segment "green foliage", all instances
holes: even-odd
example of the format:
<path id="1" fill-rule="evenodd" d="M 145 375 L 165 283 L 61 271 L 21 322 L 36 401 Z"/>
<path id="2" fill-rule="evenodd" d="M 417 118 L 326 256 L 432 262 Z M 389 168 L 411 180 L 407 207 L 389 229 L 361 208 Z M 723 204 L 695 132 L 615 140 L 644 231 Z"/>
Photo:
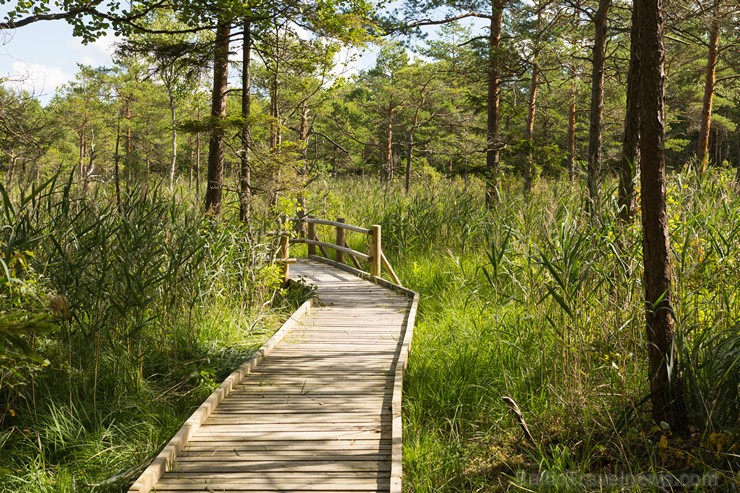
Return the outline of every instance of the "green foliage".
<path id="1" fill-rule="evenodd" d="M 55 178 L 28 191 L 0 189 L 3 196 L 1 239 L 4 273 L 0 287 L 0 488 L 4 491 L 123 491 L 179 426 L 183 419 L 237 366 L 254 351 L 274 327 L 283 307 L 289 308 L 292 300 L 275 296 L 280 284 L 274 267 L 267 265 L 273 247 L 256 227 L 248 236 L 240 226 L 208 219 L 187 199 L 166 196 L 158 187 L 130 189 L 117 207 L 108 187 L 93 187 L 83 199 L 71 176 L 65 183 Z"/>
<path id="2" fill-rule="evenodd" d="M 484 211 L 482 182 L 440 180 L 408 194 L 355 179 L 327 187 L 309 199 L 309 206 L 328 194 L 333 212 L 356 224 L 382 224 L 384 250 L 404 283 L 422 295 L 404 392 L 404 482 L 409 491 L 506 491 L 514 487 L 551 492 L 556 486 L 538 477 L 560 482 L 558 491 L 591 491 L 587 483 L 623 470 L 627 481 L 637 481 L 640 474 L 694 474 L 717 483 L 719 490 L 732 487 L 740 427 L 736 411 L 739 355 L 737 322 L 740 308 L 736 246 L 740 223 L 738 197 L 731 194 L 730 173 L 704 179 L 688 171 L 669 177 L 669 200 L 679 352 L 684 371 L 684 386 L 694 431 L 689 437 L 672 436 L 649 422 L 647 369 L 641 277 L 641 244 L 639 223 L 619 226 L 615 191 L 598 204 L 599 216 L 591 219 L 582 214 L 585 190 L 567 182 L 542 179 L 529 196 L 522 195 L 520 182 L 502 182 L 503 198 L 494 212 Z M 525 440 L 502 395 L 516 400 L 537 443 L 533 448 Z M 650 485 L 631 484 L 634 491 L 650 491 Z M 368 197 L 359 204 L 354 197 Z"/>

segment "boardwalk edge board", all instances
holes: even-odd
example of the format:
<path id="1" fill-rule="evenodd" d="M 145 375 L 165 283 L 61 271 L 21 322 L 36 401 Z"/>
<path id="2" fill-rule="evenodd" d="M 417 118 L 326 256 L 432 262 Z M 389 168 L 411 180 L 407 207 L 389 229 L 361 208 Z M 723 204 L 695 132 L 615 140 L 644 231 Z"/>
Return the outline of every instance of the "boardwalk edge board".
<path id="1" fill-rule="evenodd" d="M 368 273 L 329 259 L 315 255 L 309 255 L 309 259 L 326 264 L 405 295 L 409 297 L 411 301 L 402 344 L 396 365 L 392 401 L 392 455 L 390 493 L 402 493 L 402 399 L 403 379 L 413 338 L 413 332 L 419 299 L 419 293 Z"/>
<path id="2" fill-rule="evenodd" d="M 314 299 L 309 299 L 300 306 L 271 338 L 266 342 L 246 361 L 227 377 L 224 381 L 199 407 L 183 425 L 171 440 L 144 471 L 129 489 L 129 493 L 149 493 L 165 472 L 169 471 L 174 463 L 177 456 L 201 426 L 217 407 L 235 388 L 271 351 L 290 331 L 311 308 Z"/>

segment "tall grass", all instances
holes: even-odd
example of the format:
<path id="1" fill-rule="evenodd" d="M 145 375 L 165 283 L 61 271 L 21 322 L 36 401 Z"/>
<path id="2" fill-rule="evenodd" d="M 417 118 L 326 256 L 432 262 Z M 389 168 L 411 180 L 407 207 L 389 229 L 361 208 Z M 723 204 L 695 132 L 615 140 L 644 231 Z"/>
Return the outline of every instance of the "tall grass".
<path id="1" fill-rule="evenodd" d="M 4 201 L 0 239 L 7 268 L 3 290 L 3 314 L 14 313 L 25 320 L 36 320 L 43 330 L 28 325 L 13 344 L 0 344 L 0 491 L 60 492 L 65 491 L 123 491 L 193 410 L 231 370 L 247 357 L 269 334 L 291 303 L 274 303 L 280 278 L 276 268 L 268 264 L 274 248 L 258 228 L 247 232 L 234 221 L 205 219 L 199 207 L 185 197 L 173 196 L 157 187 L 130 188 L 117 206 L 112 192 L 101 185 L 86 197 L 78 196 L 72 181 L 55 178 L 28 191 L 0 189 Z"/>
<path id="2" fill-rule="evenodd" d="M 532 194 L 522 195 L 518 182 L 503 183 L 501 200 L 491 212 L 483 208 L 483 185 L 475 180 L 428 180 L 407 196 L 399 189 L 352 180 L 317 190 L 308 203 L 321 203 L 326 215 L 344 216 L 352 224 L 382 224 L 384 250 L 404 282 L 422 295 L 413 349 L 405 382 L 404 464 L 406 491 L 588 491 L 610 488 L 607 475 L 622 474 L 618 487 L 651 491 L 660 486 L 639 474 L 656 472 L 662 480 L 688 472 L 715 481 L 719 492 L 738 484 L 740 424 L 737 408 L 740 385 L 740 263 L 740 197 L 733 194 L 729 173 L 702 178 L 688 171 L 670 176 L 669 205 L 678 341 L 692 431 L 691 436 L 676 436 L 650 422 L 642 281 L 640 220 L 625 226 L 617 221 L 616 187 L 606 194 L 591 216 L 584 215 L 584 189 L 569 182 L 541 181 Z M 502 396 L 511 396 L 519 405 L 537 443 L 528 444 Z M 564 481 L 535 481 L 547 477 Z"/>

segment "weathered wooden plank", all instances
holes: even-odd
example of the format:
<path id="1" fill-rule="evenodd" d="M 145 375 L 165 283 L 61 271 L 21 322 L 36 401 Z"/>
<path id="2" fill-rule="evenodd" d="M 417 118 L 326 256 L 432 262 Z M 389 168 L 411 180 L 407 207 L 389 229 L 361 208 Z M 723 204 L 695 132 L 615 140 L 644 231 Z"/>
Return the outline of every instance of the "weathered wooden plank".
<path id="1" fill-rule="evenodd" d="M 302 261 L 292 266 L 292 277 L 302 276 L 318 286 L 318 309 L 302 318 L 248 379 L 243 379 L 193 435 L 179 456 L 176 472 L 165 472 L 155 491 L 312 491 L 337 492 L 366 491 L 387 492 L 400 486 L 400 379 L 410 343 L 408 324 L 415 314 L 415 304 L 411 303 L 411 292 L 376 279 L 378 286 L 359 279 L 353 269 L 332 270 L 313 261 Z"/>
<path id="2" fill-rule="evenodd" d="M 384 478 L 355 473 L 350 473 L 346 475 L 293 477 L 296 475 L 286 475 L 277 473 L 270 475 L 266 474 L 258 476 L 250 475 L 241 478 L 238 474 L 225 477 L 218 477 L 210 479 L 190 478 L 177 477 L 173 478 L 165 478 L 157 488 L 156 492 L 183 491 L 297 491 L 340 491 L 344 492 L 359 491 L 388 491 L 390 481 Z"/>
<path id="3" fill-rule="evenodd" d="M 230 375 L 226 379 L 191 416 L 183 425 L 176 434 L 139 477 L 130 488 L 130 492 L 146 493 L 151 490 L 163 473 L 169 469 L 179 453 L 192 436 L 197 432 L 200 426 L 214 410 L 229 394 L 232 390 L 260 361 L 264 359 L 295 325 L 298 321 L 313 305 L 310 300 L 303 304 L 263 346 L 257 351 L 256 355 L 245 362 Z"/>
<path id="4" fill-rule="evenodd" d="M 382 461 L 377 459 L 361 461 L 359 460 L 349 461 L 341 459 L 293 460 L 289 461 L 279 460 L 244 460 L 240 458 L 233 458 L 227 461 L 211 460 L 194 461 L 187 458 L 182 458 L 177 461 L 172 471 L 174 473 L 204 473 L 211 477 L 216 473 L 255 473 L 278 472 L 290 473 L 301 472 L 333 473 L 338 472 L 374 472 L 381 473 L 386 472 L 390 473 L 391 460 Z"/>
<path id="5" fill-rule="evenodd" d="M 390 454 L 390 445 L 383 448 L 379 447 L 362 449 L 358 448 L 338 449 L 334 443 L 330 449 L 316 450 L 305 447 L 301 448 L 269 450 L 269 456 L 265 449 L 247 449 L 235 447 L 226 448 L 222 447 L 202 447 L 198 449 L 187 447 L 178 455 L 178 461 L 182 460 L 199 461 L 237 459 L 241 461 L 249 461 L 253 460 L 262 461 L 268 456 L 274 460 L 285 461 L 313 459 L 332 460 L 389 460 Z"/>
<path id="6" fill-rule="evenodd" d="M 381 435 L 382 429 L 379 428 L 375 430 L 360 430 L 304 431 L 291 430 L 283 431 L 246 431 L 238 432 L 231 430 L 212 430 L 206 433 L 202 431 L 191 438 L 191 442 L 214 441 L 222 441 L 227 439 L 242 438 L 246 438 L 258 440 L 325 440 L 332 439 L 342 440 L 371 439 Z"/>

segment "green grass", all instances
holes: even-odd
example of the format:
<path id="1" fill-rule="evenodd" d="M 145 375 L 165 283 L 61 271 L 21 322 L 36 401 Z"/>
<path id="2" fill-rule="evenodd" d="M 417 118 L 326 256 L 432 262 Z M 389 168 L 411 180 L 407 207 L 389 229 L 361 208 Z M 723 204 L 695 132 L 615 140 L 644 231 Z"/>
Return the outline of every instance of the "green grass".
<path id="1" fill-rule="evenodd" d="M 317 192 L 333 208 L 326 213 L 344 217 L 356 225 L 382 224 L 384 249 L 405 284 L 421 294 L 419 314 L 404 390 L 404 454 L 405 490 L 410 492 L 531 491 L 657 490 L 657 482 L 704 479 L 696 491 L 724 491 L 740 484 L 740 425 L 736 408 L 740 398 L 740 302 L 739 229 L 740 199 L 733 192 L 729 173 L 703 178 L 687 173 L 670 176 L 669 199 L 678 341 L 692 430 L 688 436 L 677 436 L 650 423 L 642 293 L 640 219 L 624 228 L 617 221 L 615 191 L 605 195 L 594 217 L 584 215 L 584 189 L 568 182 L 541 181 L 531 196 L 523 196 L 516 182 L 502 184 L 502 200 L 490 214 L 483 207 L 482 185 L 474 179 L 420 183 L 408 197 L 399 189 L 350 180 Z M 517 402 L 536 442 L 530 445 L 501 397 L 509 396 Z"/>
<path id="2" fill-rule="evenodd" d="M 279 269 L 269 264 L 274 246 L 264 232 L 270 223 L 267 214 L 248 232 L 227 214 L 220 222 L 205 217 L 190 197 L 173 196 L 157 188 L 132 187 L 117 208 L 110 191 L 101 186 L 82 199 L 71 181 L 55 180 L 25 193 L 1 190 L 4 200 L 1 241 L 5 273 L 0 284 L 0 337 L 0 374 L 0 492 L 121 492 L 127 488 L 199 404 L 280 325 L 280 321 L 296 306 L 295 294 L 279 291 Z M 21 337 L 10 338 L 18 332 L 18 320 L 23 321 Z"/>
<path id="3" fill-rule="evenodd" d="M 370 180 L 350 179 L 314 183 L 306 196 L 311 214 L 363 226 L 382 225 L 384 251 L 405 285 L 421 293 L 421 301 L 404 390 L 404 483 L 406 492 L 549 491 L 657 491 L 657 483 L 700 482 L 692 491 L 728 491 L 740 482 L 740 424 L 736 408 L 740 398 L 740 198 L 733 193 L 729 172 L 702 178 L 687 172 L 670 175 L 668 191 L 677 332 L 691 432 L 683 437 L 650 422 L 643 319 L 640 220 L 623 228 L 617 221 L 615 191 L 607 188 L 592 217 L 584 215 L 584 187 L 565 181 L 540 181 L 531 195 L 523 196 L 519 182 L 502 180 L 502 200 L 492 212 L 485 209 L 480 181 L 426 177 L 406 196 L 397 184 L 382 188 Z M 0 330 L 0 491 L 123 491 L 208 393 L 279 324 L 280 315 L 296 303 L 274 288 L 279 274 L 269 263 L 277 215 L 296 206 L 288 196 L 279 201 L 281 211 L 259 212 L 247 231 L 235 223 L 236 203 L 228 202 L 222 221 L 205 220 L 189 195 L 155 190 L 130 191 L 121 210 L 114 208 L 109 190 L 100 187 L 88 201 L 76 200 L 73 187 L 60 182 L 21 198 L 16 190 L 3 210 L 2 251 L 10 282 L 2 282 L 2 316 Z M 24 350 L 7 343 L 21 318 L 33 334 Z M 535 440 L 530 444 L 503 399 L 507 395 L 517 403 Z M 352 232 L 347 239 L 354 248 L 364 251 L 366 239 Z M 319 228 L 323 240 L 333 240 L 332 228 Z"/>

